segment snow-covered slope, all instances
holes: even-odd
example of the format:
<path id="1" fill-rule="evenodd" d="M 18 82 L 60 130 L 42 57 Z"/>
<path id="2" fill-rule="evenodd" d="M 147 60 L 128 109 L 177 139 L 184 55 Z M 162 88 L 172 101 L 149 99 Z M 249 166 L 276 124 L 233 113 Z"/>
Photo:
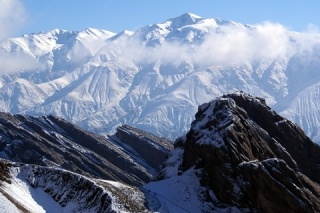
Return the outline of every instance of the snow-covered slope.
<path id="1" fill-rule="evenodd" d="M 252 26 L 213 18 L 202 18 L 193 14 L 187 13 L 160 23 L 147 26 L 132 32 L 124 31 L 117 34 L 102 30 L 88 29 L 78 32 L 55 30 L 45 33 L 38 33 L 6 40 L 0 43 L 0 110 L 15 113 L 25 113 L 33 115 L 53 114 L 67 119 L 89 130 L 104 134 L 115 131 L 116 127 L 125 123 L 171 139 L 176 138 L 188 129 L 199 104 L 204 103 L 222 94 L 241 90 L 265 98 L 270 105 L 299 124 L 313 139 L 318 140 L 320 123 L 317 88 L 320 78 L 319 66 L 320 44 L 320 35 L 316 33 L 302 33 L 292 32 L 277 24 L 267 23 Z"/>
<path id="2" fill-rule="evenodd" d="M 6 181 L 0 181 L 0 197 L 1 203 L 0 208 L 1 212 L 8 212 L 12 213 L 21 212 L 33 212 L 37 213 L 44 212 L 51 213 L 62 212 L 141 212 L 148 212 L 144 205 L 144 194 L 136 188 L 123 184 L 115 182 L 96 179 L 92 179 L 73 173 L 63 170 L 51 167 L 44 167 L 33 165 L 21 165 L 0 160 L 2 170 L 4 164 L 8 172 Z"/>

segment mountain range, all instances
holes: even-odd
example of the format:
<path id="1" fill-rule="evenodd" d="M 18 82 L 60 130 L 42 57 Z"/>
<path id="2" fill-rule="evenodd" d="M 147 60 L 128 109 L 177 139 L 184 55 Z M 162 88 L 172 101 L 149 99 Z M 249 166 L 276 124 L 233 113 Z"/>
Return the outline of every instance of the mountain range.
<path id="1" fill-rule="evenodd" d="M 189 12 L 178 17 L 169 19 L 161 23 L 149 25 L 133 31 L 124 31 L 117 33 L 89 28 L 79 32 L 56 29 L 49 32 L 34 33 L 0 41 L 0 111 L 36 116 L 49 115 L 61 117 L 90 131 L 103 135 L 114 134 L 118 126 L 126 124 L 172 140 L 186 132 L 189 128 L 198 106 L 223 94 L 240 91 L 263 97 L 270 106 L 283 116 L 295 122 L 316 142 L 320 141 L 319 91 L 320 73 L 320 35 L 316 33 L 291 31 L 278 24 L 265 22 L 261 24 L 251 25 L 211 18 L 202 18 Z"/>

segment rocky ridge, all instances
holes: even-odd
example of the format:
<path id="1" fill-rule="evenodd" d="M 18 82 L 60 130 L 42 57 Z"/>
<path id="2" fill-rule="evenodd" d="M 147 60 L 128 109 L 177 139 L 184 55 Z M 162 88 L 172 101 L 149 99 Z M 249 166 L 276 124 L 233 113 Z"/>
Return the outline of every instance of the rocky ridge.
<path id="1" fill-rule="evenodd" d="M 184 177 L 186 173 L 194 172 L 202 184 L 200 189 L 203 202 L 212 203 L 211 210 L 216 211 L 223 209 L 238 212 L 320 212 L 320 181 L 319 177 L 320 147 L 311 141 L 296 124 L 280 116 L 265 104 L 265 100 L 242 93 L 238 93 L 223 96 L 199 107 L 189 132 L 175 141 L 175 146 L 158 179 L 163 181 L 174 178 Z"/>
<path id="2" fill-rule="evenodd" d="M 55 212 L 59 211 L 66 212 L 124 212 L 149 212 L 144 205 L 144 195 L 138 188 L 118 183 L 96 179 L 91 179 L 87 177 L 61 169 L 53 167 L 46 167 L 35 165 L 29 165 L 18 163 L 14 163 L 6 161 L 0 159 L 0 166 L 7 168 L 9 179 L 3 182 L 1 180 L 0 192 L 16 206 L 21 212 Z M 29 194 L 16 194 L 17 189 L 22 185 L 30 186 L 34 194 L 32 195 L 37 203 L 34 209 L 30 208 L 32 202 L 28 201 Z M 47 206 L 42 202 L 55 202 L 58 204 L 52 209 L 42 209 L 40 205 Z M 49 195 L 49 199 L 45 200 L 45 194 Z M 42 199 L 38 198 L 42 196 Z"/>
<path id="3" fill-rule="evenodd" d="M 47 166 L 53 166 L 63 168 L 86 176 L 117 181 L 135 185 L 141 185 L 151 180 L 158 170 L 172 146 L 164 146 L 158 141 L 165 141 L 170 145 L 169 141 L 159 138 L 150 134 L 134 128 L 130 128 L 131 132 L 127 132 L 125 136 L 132 140 L 136 140 L 136 147 L 132 147 L 124 142 L 128 139 L 122 136 L 122 132 L 129 127 L 118 127 L 124 130 L 115 136 L 100 136 L 84 130 L 62 119 L 52 116 L 47 116 L 37 117 L 18 115 L 13 115 L 6 113 L 0 113 L 0 156 L 5 159 L 11 160 L 17 162 Z M 156 161 L 150 156 L 140 155 L 135 149 L 143 150 L 147 149 L 149 152 L 153 152 L 160 156 Z M 143 135 L 146 139 L 137 139 Z M 158 146 L 149 146 L 149 142 Z"/>

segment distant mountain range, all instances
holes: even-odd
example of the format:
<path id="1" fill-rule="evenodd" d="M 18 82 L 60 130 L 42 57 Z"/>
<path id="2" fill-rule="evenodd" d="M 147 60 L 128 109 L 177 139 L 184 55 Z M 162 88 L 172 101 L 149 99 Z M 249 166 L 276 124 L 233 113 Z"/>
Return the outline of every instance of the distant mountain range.
<path id="1" fill-rule="evenodd" d="M 187 13 L 178 17 L 169 19 L 161 23 L 150 25 L 134 31 L 124 31 L 117 34 L 108 31 L 89 28 L 79 32 L 56 29 L 51 31 L 31 34 L 5 40 L 0 43 L 0 111 L 32 115 L 53 115 L 61 117 L 95 133 L 107 135 L 115 132 L 118 125 L 127 124 L 173 140 L 187 131 L 198 106 L 223 94 L 238 91 L 242 91 L 265 98 L 268 104 L 283 116 L 294 121 L 316 142 L 320 142 L 320 35 L 315 33 L 300 33 L 290 31 L 277 24 L 265 23 L 258 25 L 249 25 L 212 18 L 202 18 L 193 14 Z"/>

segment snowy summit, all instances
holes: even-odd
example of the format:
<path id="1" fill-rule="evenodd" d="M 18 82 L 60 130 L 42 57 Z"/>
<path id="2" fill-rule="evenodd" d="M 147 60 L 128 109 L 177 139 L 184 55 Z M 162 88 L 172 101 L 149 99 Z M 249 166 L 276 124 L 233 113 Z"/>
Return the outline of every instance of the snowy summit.
<path id="1" fill-rule="evenodd" d="M 35 33 L 5 40 L 0 43 L 0 101 L 0 111 L 33 115 L 43 115 L 52 114 L 66 119 L 88 130 L 104 135 L 115 132 L 117 127 L 124 123 L 170 139 L 174 139 L 188 130 L 198 106 L 223 94 L 240 91 L 265 98 L 267 103 L 282 115 L 295 122 L 315 141 L 320 141 L 320 135 L 319 98 L 319 69 L 320 35 L 315 33 L 300 33 L 289 31 L 280 25 L 269 23 L 250 26 L 232 21 L 225 21 L 215 18 L 202 18 L 189 13 L 138 29 L 132 32 L 124 31 L 117 34 L 104 30 L 88 28 L 78 32 L 57 29 L 46 33 Z"/>

